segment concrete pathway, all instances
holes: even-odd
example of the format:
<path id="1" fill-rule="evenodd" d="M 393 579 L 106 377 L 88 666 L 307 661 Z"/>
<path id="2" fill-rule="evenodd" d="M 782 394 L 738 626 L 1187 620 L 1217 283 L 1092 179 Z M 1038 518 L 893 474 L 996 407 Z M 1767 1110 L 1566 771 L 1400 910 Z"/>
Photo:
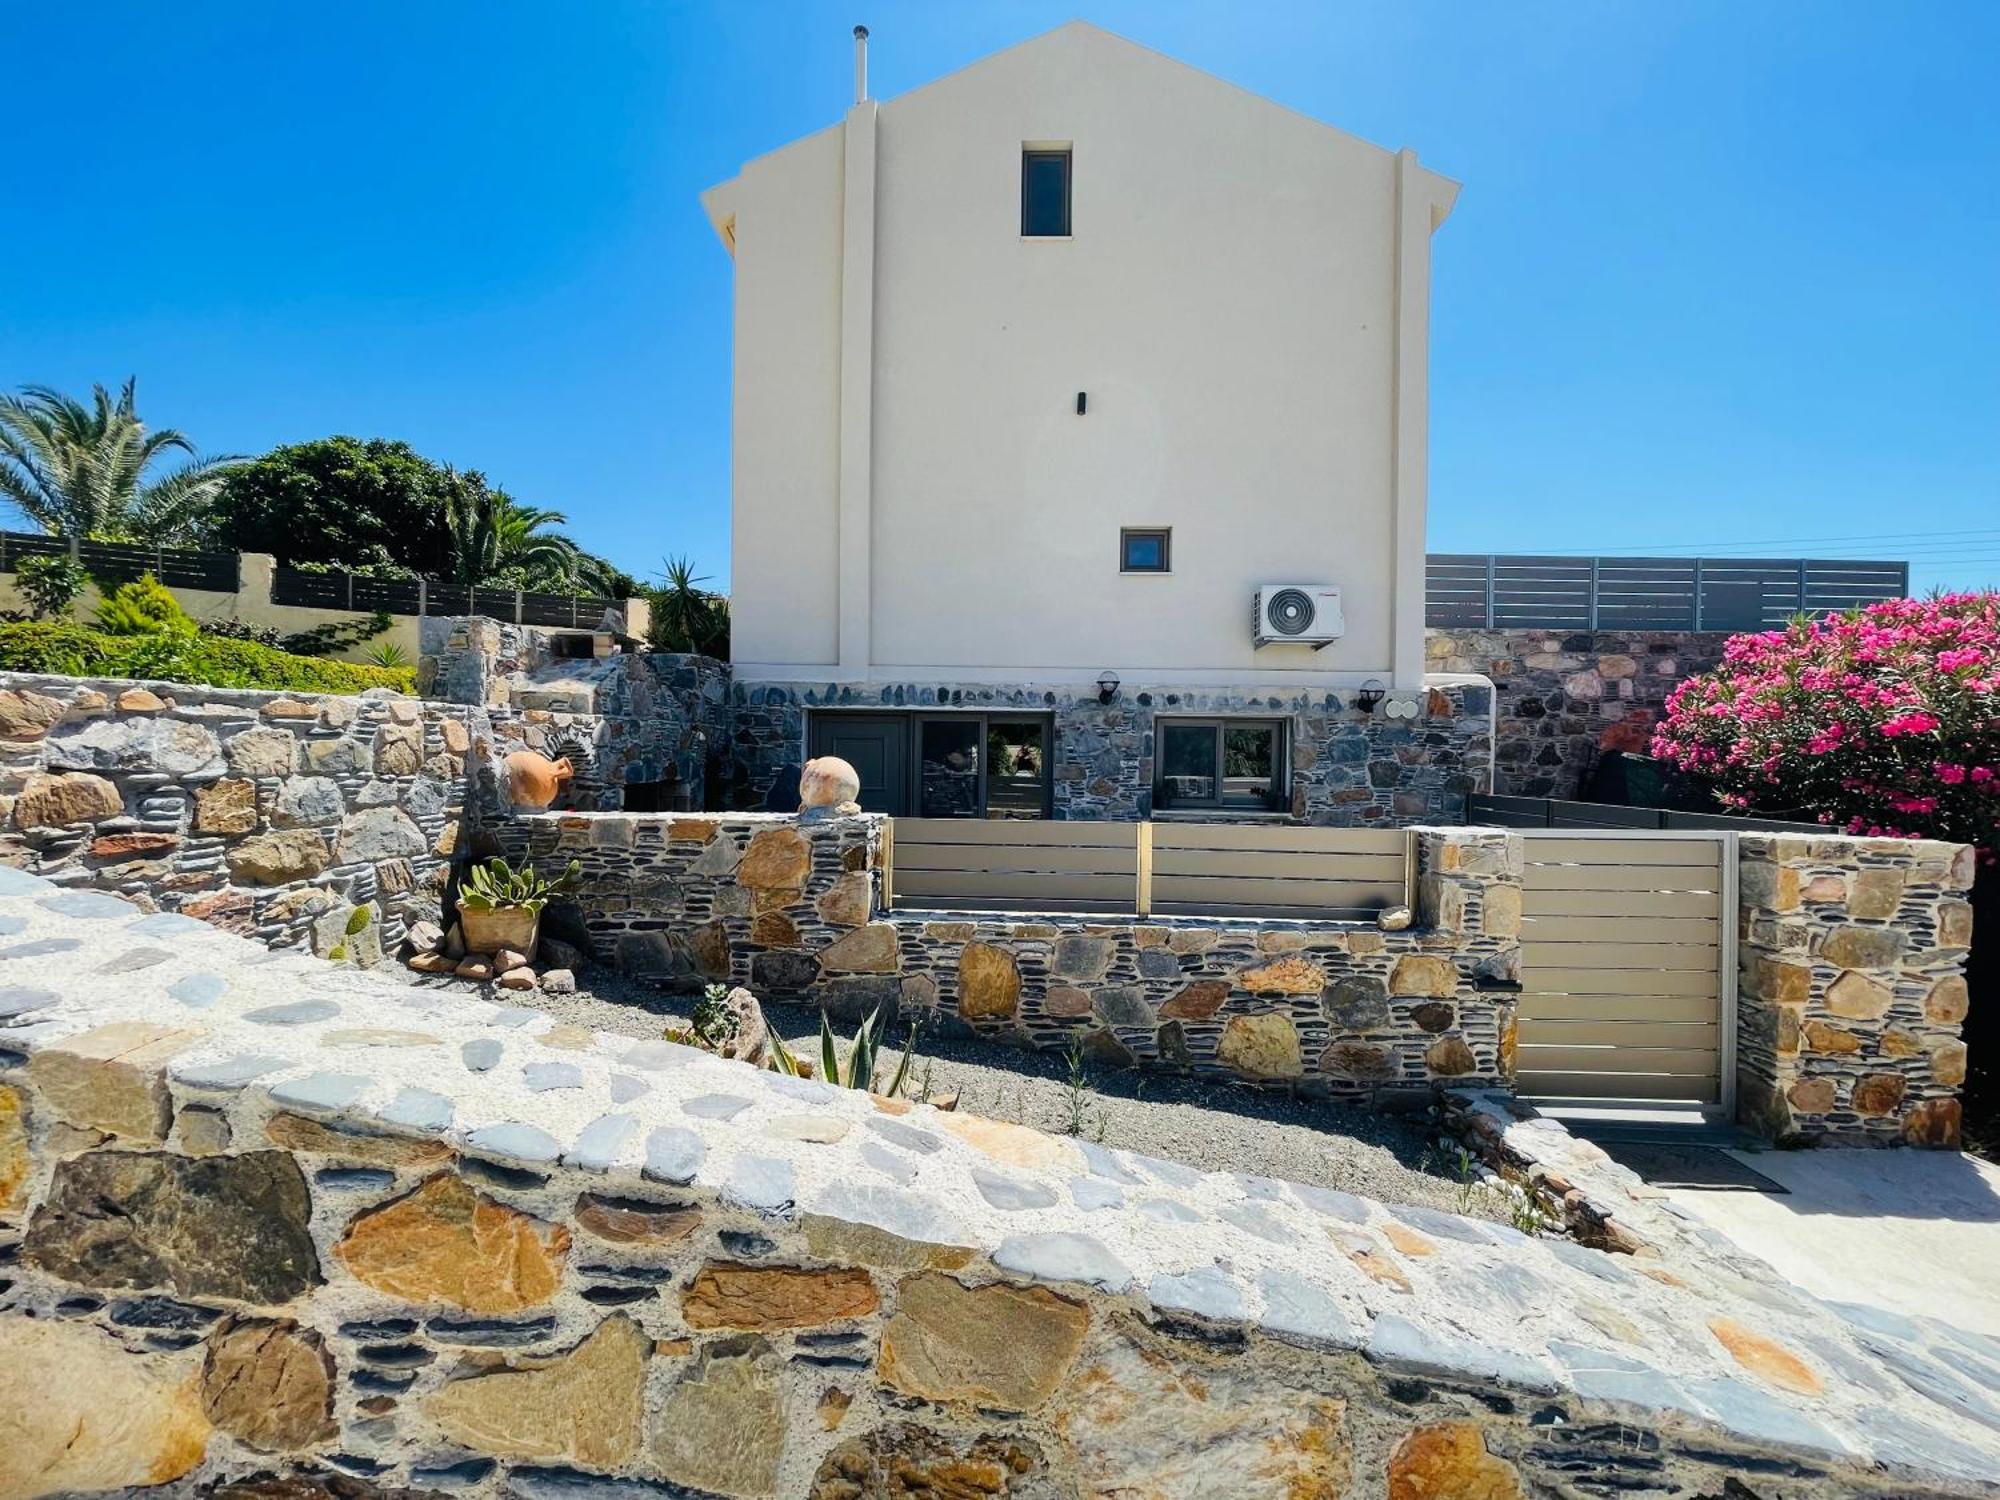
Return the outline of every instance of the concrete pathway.
<path id="1" fill-rule="evenodd" d="M 1935 1317 L 1953 1326 L 2000 1337 L 2000 1166 L 1953 1153 L 1909 1150 L 1827 1150 L 1728 1153 L 1790 1190 L 1788 1196 L 1744 1191 L 1668 1190 L 1669 1199 L 1768 1263 L 1794 1284 L 1822 1298 Z"/>

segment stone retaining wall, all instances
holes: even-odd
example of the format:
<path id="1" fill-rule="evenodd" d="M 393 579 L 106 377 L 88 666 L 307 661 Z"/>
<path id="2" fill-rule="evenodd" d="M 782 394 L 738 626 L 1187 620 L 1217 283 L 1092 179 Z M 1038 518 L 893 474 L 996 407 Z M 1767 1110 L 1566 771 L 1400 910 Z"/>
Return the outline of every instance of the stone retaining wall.
<path id="1" fill-rule="evenodd" d="M 1784 1142 L 1957 1144 L 1967 1052 L 1960 1030 L 1969 1005 L 1964 966 L 1971 939 L 1973 850 L 1940 842 L 1745 833 L 1739 836 L 1741 932 L 1738 1019 L 1739 1116 Z"/>
<path id="2" fill-rule="evenodd" d="M 1728 632 L 1565 632 L 1546 630 L 1432 630 L 1426 633 L 1426 666 L 1431 672 L 1482 673 L 1495 683 L 1493 793 L 1574 799 L 1605 752 L 1645 754 L 1666 699 L 1681 680 L 1719 665 Z"/>
<path id="3" fill-rule="evenodd" d="M 507 852 L 551 868 L 577 858 L 584 869 L 576 901 L 601 960 L 672 986 L 727 980 L 768 996 L 815 1003 L 852 1022 L 875 1011 L 946 1022 L 1039 1048 L 1064 1049 L 1077 1037 L 1100 1060 L 1197 1072 L 1342 1096 L 1367 1096 L 1442 1080 L 1500 1082 L 1511 1079 L 1520 903 L 1521 839 L 1502 830 L 1422 829 L 1417 926 L 1385 933 L 1375 923 L 882 911 L 879 868 L 884 820 L 870 815 L 812 824 L 774 815 L 679 816 L 547 814 L 520 818 L 497 831 Z"/>
<path id="4" fill-rule="evenodd" d="M 913 1497 L 1440 1497 L 1631 1494 L 1806 1500 L 1994 1495 L 2000 1463 L 2000 1342 L 1863 1308 L 1847 1319 L 1746 1260 L 1636 1262 L 1466 1219 L 1268 1179 L 1235 1177 L 750 1069 L 664 1042 L 640 1042 L 259 948 L 207 926 L 0 870 L 0 967 L 61 952 L 0 993 L 0 1489 L 11 1500 L 112 1491 L 241 1500 L 591 1500 Z"/>
<path id="5" fill-rule="evenodd" d="M 280 945 L 307 945 L 323 956 L 366 965 L 393 951 L 409 921 L 437 918 L 450 857 L 460 845 L 469 753 L 484 730 L 477 712 L 374 691 L 356 698 L 0 673 L 0 861 L 72 885 L 114 891 Z"/>

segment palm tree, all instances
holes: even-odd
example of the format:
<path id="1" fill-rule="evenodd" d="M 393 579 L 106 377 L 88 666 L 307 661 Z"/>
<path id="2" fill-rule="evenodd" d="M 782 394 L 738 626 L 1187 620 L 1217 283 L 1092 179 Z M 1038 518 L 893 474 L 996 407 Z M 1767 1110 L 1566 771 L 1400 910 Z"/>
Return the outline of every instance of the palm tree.
<path id="1" fill-rule="evenodd" d="M 567 523 L 563 512 L 523 505 L 502 490 L 490 488 L 476 470 L 463 474 L 445 467 L 445 516 L 452 543 L 453 581 L 460 587 L 473 587 L 491 580 L 554 591 L 609 587 L 612 569 L 604 560 L 584 551 L 570 537 L 543 528 Z"/>
<path id="2" fill-rule="evenodd" d="M 149 433 L 135 411 L 135 379 L 128 379 L 115 402 L 103 385 L 96 386 L 91 407 L 46 386 L 26 386 L 18 396 L 0 396 L 0 497 L 46 531 L 57 535 L 159 543 L 186 540 L 198 529 L 238 457 L 202 458 L 184 434 L 170 427 Z M 169 451 L 187 455 L 187 461 L 173 472 L 148 480 L 147 471 Z"/>
<path id="3" fill-rule="evenodd" d="M 503 492 L 498 492 L 501 505 L 496 521 L 500 570 L 513 570 L 540 583 L 568 590 L 610 593 L 612 568 L 605 560 L 585 551 L 563 533 L 541 529 L 567 524 L 566 513 L 522 505 Z"/>
<path id="4" fill-rule="evenodd" d="M 443 474 L 445 520 L 450 539 L 454 583 L 469 589 L 489 577 L 499 565 L 499 494 L 487 488 L 483 475 L 474 470 L 462 474 L 446 464 Z"/>

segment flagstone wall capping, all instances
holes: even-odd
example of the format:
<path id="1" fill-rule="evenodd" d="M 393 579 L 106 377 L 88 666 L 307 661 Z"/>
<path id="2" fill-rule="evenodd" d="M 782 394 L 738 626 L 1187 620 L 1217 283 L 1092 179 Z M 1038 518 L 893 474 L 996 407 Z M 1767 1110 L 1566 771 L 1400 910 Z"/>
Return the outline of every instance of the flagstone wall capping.
<path id="1" fill-rule="evenodd" d="M 1825 835 L 1739 834 L 1740 913 L 1738 1035 L 1740 1117 L 1783 1143 L 1958 1145 L 1967 1052 L 1961 1028 L 1969 1002 L 1964 970 L 1972 933 L 1973 849 L 1960 844 Z"/>
<path id="2" fill-rule="evenodd" d="M 305 946 L 326 959 L 366 965 L 393 954 L 409 922 L 436 919 L 450 861 L 462 838 L 469 761 L 491 736 L 480 711 L 373 690 L 358 696 L 244 690 L 173 683 L 0 673 L 0 860 L 71 886 L 114 891 L 167 911 L 183 912 L 279 946 Z"/>
<path id="3" fill-rule="evenodd" d="M 493 831 L 504 852 L 551 867 L 576 859 L 583 869 L 573 904 L 600 960 L 676 989 L 717 981 L 748 986 L 756 995 L 817 1005 L 852 1023 L 877 1010 L 1059 1051 L 1077 1039 L 1100 1061 L 1221 1075 L 1238 1082 L 1355 1099 L 1425 1098 L 1436 1082 L 1507 1083 L 1512 1072 L 1523 841 L 1502 829 L 1420 828 L 1417 922 L 1399 932 L 1373 922 L 883 909 L 880 873 L 885 820 L 874 814 L 816 822 L 781 815 L 544 814 L 519 816 Z"/>
<path id="4" fill-rule="evenodd" d="M 1993 1496 L 2000 1458 L 2000 1342 L 1928 1321 L 1816 1302 L 1731 1248 L 1619 1257 L 1485 1223 L 1269 1179 L 1232 1176 L 750 1069 L 672 1044 L 595 1033 L 528 1011 L 269 950 L 205 924 L 0 869 L 0 1382 L 6 1397 L 0 1492 L 18 1500 L 92 1492 L 254 1497 L 506 1496 L 540 1500 L 809 1497 L 944 1492 L 950 1479 L 989 1495 L 1348 1495 L 1737 1494 L 1789 1500 Z"/>

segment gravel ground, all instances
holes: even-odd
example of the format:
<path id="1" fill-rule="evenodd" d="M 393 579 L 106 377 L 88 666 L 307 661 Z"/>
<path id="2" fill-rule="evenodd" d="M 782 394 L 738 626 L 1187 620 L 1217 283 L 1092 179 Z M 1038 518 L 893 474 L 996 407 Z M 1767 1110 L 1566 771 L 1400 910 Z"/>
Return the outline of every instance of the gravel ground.
<path id="1" fill-rule="evenodd" d="M 959 1092 L 961 1109 L 1214 1170 L 1274 1176 L 1343 1190 L 1378 1199 L 1503 1220 L 1508 1218 L 1508 1198 L 1479 1184 L 1482 1168 L 1462 1167 L 1456 1145 L 1440 1143 L 1427 1116 L 1388 1114 L 1235 1087 L 1216 1081 L 1085 1063 L 1083 1084 L 1072 1087 L 1068 1058 L 967 1037 L 922 1036 L 908 1094 Z M 685 1025 L 690 997 L 671 995 L 608 970 L 593 968 L 579 973 L 579 992 L 567 995 L 494 991 L 496 1001 L 537 1006 L 559 1019 L 636 1037 L 657 1038 L 668 1025 Z M 816 1009 L 766 1002 L 766 1020 L 802 1054 L 817 1058 L 820 1020 Z M 899 1045 L 903 1031 L 897 1026 L 889 1041 Z"/>

